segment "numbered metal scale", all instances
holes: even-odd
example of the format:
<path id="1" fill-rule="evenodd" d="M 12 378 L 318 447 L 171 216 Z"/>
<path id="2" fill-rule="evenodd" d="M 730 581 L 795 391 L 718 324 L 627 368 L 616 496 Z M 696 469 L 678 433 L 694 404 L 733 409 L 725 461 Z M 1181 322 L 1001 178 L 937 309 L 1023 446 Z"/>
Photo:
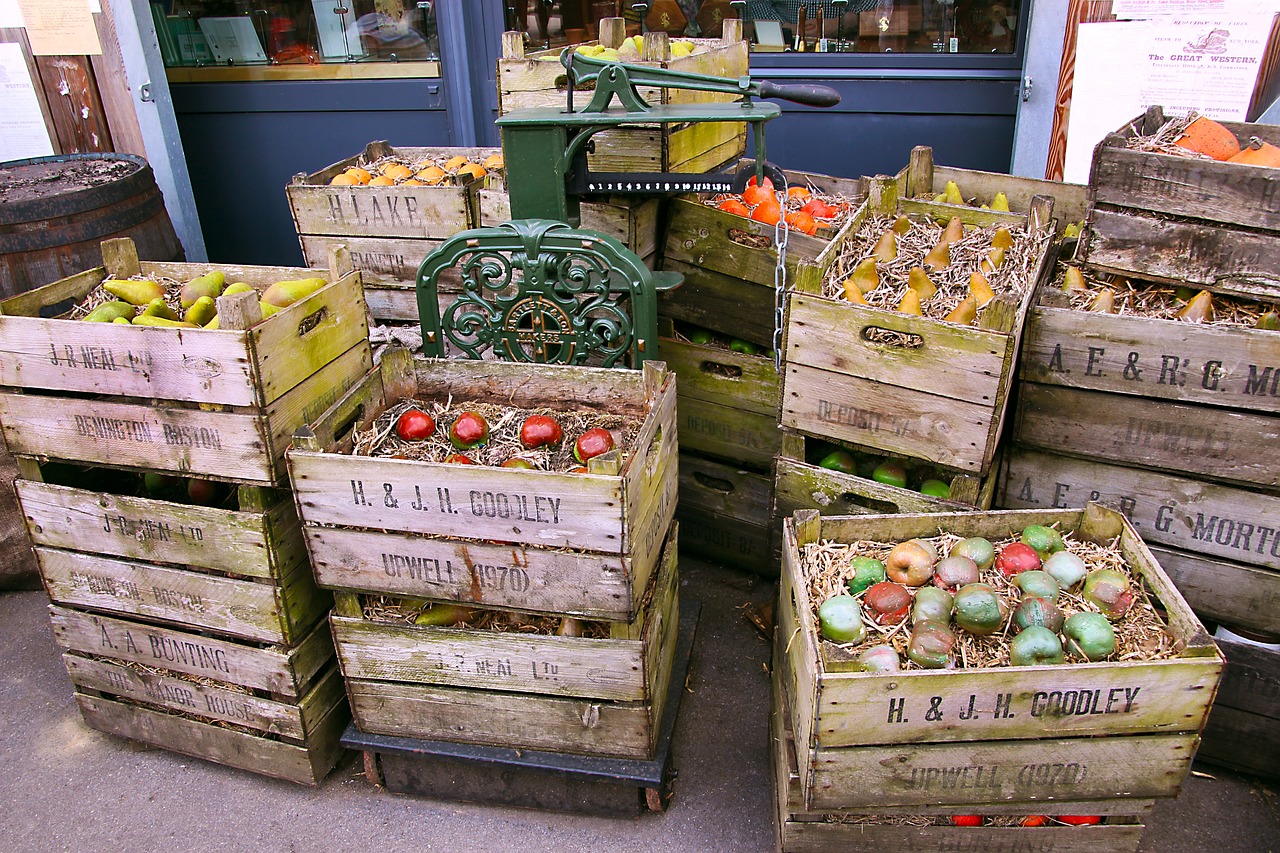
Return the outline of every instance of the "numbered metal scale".
<path id="1" fill-rule="evenodd" d="M 496 227 L 467 230 L 447 240 L 424 261 L 418 277 L 418 294 L 426 352 L 461 325 L 474 332 L 474 319 L 483 315 L 493 326 L 493 343 L 508 343 L 503 358 L 520 358 L 502 335 L 528 330 L 530 300 L 551 305 L 546 316 L 532 323 L 560 324 L 553 335 L 542 329 L 536 338 L 569 337 L 572 331 L 554 303 L 560 289 L 579 287 L 564 274 L 567 252 L 587 256 L 607 269 L 605 289 L 630 294 L 632 313 L 654 317 L 657 290 L 679 285 L 679 274 L 648 272 L 639 258 L 613 239 L 579 229 L 579 199 L 591 195 L 667 195 L 691 192 L 741 192 L 751 177 L 771 176 L 778 188 L 786 184 L 780 170 L 766 164 L 763 125 L 780 114 L 779 106 L 755 99 L 775 97 L 816 106 L 835 105 L 840 97 L 828 87 L 805 85 L 784 86 L 745 77 L 735 80 L 597 60 L 567 50 L 560 56 L 569 82 L 565 107 L 513 111 L 496 121 L 502 132 L 506 177 L 513 220 Z M 645 808 L 662 811 L 670 795 L 672 735 L 682 695 L 700 604 L 682 600 L 676 652 L 655 758 L 643 761 L 470 745 L 362 733 L 352 724 L 343 735 L 342 745 L 363 752 L 367 778 L 398 793 L 602 815 L 634 815 Z M 676 124 L 725 121 L 750 123 L 755 140 L 756 166 L 737 173 L 712 174 L 656 173 L 591 173 L 586 162 L 594 133 L 627 124 Z M 439 312 L 434 278 L 451 263 L 481 251 L 505 256 L 499 263 L 524 269 L 517 295 L 506 294 L 510 305 L 524 305 L 520 329 L 500 327 L 511 318 L 509 309 L 471 306 L 464 315 Z M 670 106 L 647 104 L 635 87 L 660 86 L 740 95 L 737 102 Z M 542 348 L 524 360 L 558 362 L 560 350 Z M 586 106 L 575 108 L 580 87 L 595 83 Z M 636 324 L 654 326 L 635 333 L 656 343 L 656 320 Z"/>

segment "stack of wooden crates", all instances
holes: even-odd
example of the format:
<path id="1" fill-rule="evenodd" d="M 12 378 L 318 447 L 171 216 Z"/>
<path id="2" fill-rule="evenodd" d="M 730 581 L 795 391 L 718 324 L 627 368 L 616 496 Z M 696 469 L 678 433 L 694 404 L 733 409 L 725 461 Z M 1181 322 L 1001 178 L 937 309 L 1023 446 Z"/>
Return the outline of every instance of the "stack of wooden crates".
<path id="1" fill-rule="evenodd" d="M 1266 637 L 1280 636 L 1280 478 L 1274 454 L 1280 443 L 1280 335 L 1276 331 L 1074 310 L 1056 282 L 1061 275 L 1043 281 L 1028 321 L 1013 442 L 1000 488 L 1001 507 L 1072 507 L 1086 500 L 1108 500 L 1123 509 L 1197 613 L 1207 620 Z M 1089 223 L 1076 256 L 1086 275 L 1110 274 L 1256 301 L 1260 312 L 1280 301 L 1274 273 L 1280 260 L 1280 210 L 1274 202 L 1280 178 L 1273 169 L 1129 149 L 1129 137 L 1158 129 L 1166 120 L 1158 106 L 1103 141 L 1095 150 L 1089 189 Z M 1280 718 L 1247 696 L 1280 688 L 1280 655 L 1264 644 L 1234 654 L 1241 642 L 1225 641 L 1228 663 L 1221 700 L 1214 708 L 1199 755 L 1251 772 L 1274 775 L 1280 755 Z M 1274 127 L 1226 123 L 1244 143 L 1252 136 L 1280 142 Z"/>
<path id="2" fill-rule="evenodd" d="M 363 734 L 567 754 L 647 760 L 653 757 L 668 694 L 678 629 L 677 535 L 673 519 L 677 486 L 674 377 L 651 361 L 641 371 L 467 360 L 413 360 L 405 350 L 387 350 L 378 366 L 297 439 L 289 455 L 293 486 L 319 584 L 336 592 L 332 627 L 357 730 Z M 625 414 L 639 427 L 632 447 L 590 461 L 588 473 L 513 469 L 351 454 L 354 434 L 362 434 L 387 409 L 409 398 L 424 404 L 452 400 Z M 376 604 L 405 604 L 413 598 L 411 616 L 425 605 L 462 604 L 483 610 L 489 618 L 474 625 L 435 625 L 381 617 Z M 567 617 L 595 625 L 582 635 L 558 635 L 553 627 Z M 508 629 L 507 624 L 533 625 L 541 620 L 552 630 Z M 429 790 L 449 798 L 448 786 Z"/>
<path id="3" fill-rule="evenodd" d="M 315 585 L 287 481 L 284 452 L 292 434 L 370 368 L 360 275 L 343 269 L 340 252 L 331 270 L 221 266 L 228 282 L 245 281 L 260 291 L 275 281 L 320 276 L 331 282 L 312 295 L 256 324 L 238 323 L 223 309 L 219 330 L 155 328 L 73 320 L 64 312 L 95 291 L 102 280 L 136 275 L 184 282 L 210 270 L 205 264 L 139 262 L 131 240 L 103 243 L 104 265 L 0 303 L 0 417 L 8 446 L 20 464 L 17 491 L 51 605 L 51 620 L 85 721 L 101 731 L 300 784 L 317 784 L 340 758 L 339 736 L 350 716 L 325 619 L 332 599 Z M 178 478 L 188 478 L 218 498 L 188 501 Z"/>

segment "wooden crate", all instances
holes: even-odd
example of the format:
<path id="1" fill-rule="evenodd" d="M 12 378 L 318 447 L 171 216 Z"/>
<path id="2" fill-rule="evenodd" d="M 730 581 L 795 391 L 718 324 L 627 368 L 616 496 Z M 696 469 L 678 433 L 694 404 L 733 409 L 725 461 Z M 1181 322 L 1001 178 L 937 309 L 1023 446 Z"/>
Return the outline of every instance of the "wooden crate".
<path id="1" fill-rule="evenodd" d="M 1021 378 L 1039 383 L 1211 407 L 1216 411 L 1230 409 L 1274 415 L 1280 412 L 1280 337 L 1270 331 L 1197 324 L 1135 316 L 1081 311 L 1070 308 L 1065 294 L 1053 285 L 1052 275 L 1041 281 L 1028 316 L 1021 357 Z"/>
<path id="2" fill-rule="evenodd" d="M 823 277 L 842 249 L 836 240 L 815 260 L 802 264 L 793 289 L 787 295 L 783 346 L 784 370 L 780 424 L 785 428 L 887 454 L 916 458 L 982 477 L 990 472 L 1001 433 L 1025 317 L 1037 281 L 1052 267 L 1047 243 L 1023 295 L 1000 294 L 985 307 L 976 328 L 846 302 L 823 296 Z M 902 210 L 895 179 L 873 179 L 868 200 L 843 233 L 853 236 L 869 217 Z M 962 222 L 990 222 L 994 214 L 1002 221 L 1025 223 L 1028 217 L 947 205 Z M 874 343 L 863 336 L 875 328 L 911 335 L 921 344 L 915 347 Z M 1034 222 L 1049 222 L 1048 198 L 1028 216 Z"/>
<path id="3" fill-rule="evenodd" d="M 283 452 L 293 431 L 332 403 L 339 392 L 370 368 L 364 303 L 358 273 L 304 269 L 138 261 L 130 241 L 104 244 L 105 265 L 0 302 L 0 411 L 6 443 L 13 454 L 208 476 L 265 486 L 285 479 Z M 61 311 L 92 293 L 107 276 L 126 277 L 136 273 L 185 281 L 214 268 L 223 270 L 229 281 L 245 281 L 260 289 L 278 280 L 323 276 L 333 284 L 245 330 L 170 329 L 84 322 L 42 315 Z"/>
<path id="4" fill-rule="evenodd" d="M 52 484 L 21 477 L 14 483 L 49 598 L 58 604 L 144 619 L 235 638 L 290 646 L 300 642 L 328 612 L 333 597 L 315 587 L 293 502 L 288 495 L 242 486 L 237 509 L 194 505 Z"/>
<path id="5" fill-rule="evenodd" d="M 780 447 L 782 437 L 777 424 L 779 379 L 773 357 L 766 355 L 748 355 L 717 346 L 696 344 L 675 338 L 669 330 L 660 340 L 659 349 L 661 356 L 678 380 L 677 417 L 681 450 L 760 470 L 767 470 Z"/>
<path id="6" fill-rule="evenodd" d="M 362 733 L 649 760 L 657 742 L 674 654 L 678 622 L 677 532 L 674 523 L 663 549 L 662 564 L 634 621 L 608 623 L 610 637 L 598 639 L 463 628 L 445 628 L 377 622 L 366 619 L 357 594 L 338 592 L 331 625 L 356 724 Z"/>
<path id="7" fill-rule="evenodd" d="M 658 125 L 638 123 L 634 126 L 609 129 L 593 135 L 594 150 L 586 157 L 591 172 L 680 173 L 711 172 L 743 155 L 746 141 L 746 124 L 741 122 L 716 122 Z M 559 61 L 560 48 L 525 54 L 522 40 L 505 38 L 497 69 L 499 116 L 524 108 L 566 107 L 566 71 Z M 738 27 L 728 41 L 717 39 L 691 39 L 703 52 L 683 57 L 671 57 L 666 38 L 647 39 L 643 56 L 626 64 L 736 79 L 748 75 L 748 47 Z M 640 96 L 653 105 L 731 102 L 737 98 L 734 94 L 637 86 Z M 575 91 L 575 109 L 580 109 L 591 99 L 591 91 Z"/>
<path id="8" fill-rule="evenodd" d="M 75 697 L 85 722 L 95 729 L 165 749 L 300 784 L 317 785 L 337 763 L 342 753 L 338 740 L 350 716 L 328 628 L 321 623 L 293 647 L 236 642 L 52 604 L 50 611 L 55 640 L 65 651 L 63 659 L 76 691 Z"/>
<path id="9" fill-rule="evenodd" d="M 289 455 L 293 484 L 313 566 L 322 587 L 467 602 L 483 606 L 624 620 L 635 616 L 675 508 L 677 490 L 675 378 L 659 363 L 647 362 L 643 371 L 461 360 L 412 360 L 405 351 L 384 354 L 380 369 L 371 372 L 312 427 L 312 437 L 297 440 Z M 592 461 L 592 473 L 580 474 L 472 466 L 350 455 L 350 426 L 367 428 L 385 409 L 408 397 L 444 400 L 451 396 L 516 406 L 630 412 L 641 425 L 633 447 Z"/>
<path id="10" fill-rule="evenodd" d="M 1280 636 L 1280 572 L 1225 559 L 1209 557 L 1199 553 L 1151 544 L 1151 551 L 1192 608 L 1202 619 Z"/>
<path id="11" fill-rule="evenodd" d="M 777 630 L 787 643 L 781 665 L 799 757 L 803 803 L 810 810 L 969 805 L 975 802 L 1021 802 L 1027 813 L 1039 813 L 1039 801 L 1049 798 L 1063 802 L 1099 800 L 1119 796 L 1146 798 L 1176 795 L 1186 775 L 1224 663 L 1208 634 L 1122 514 L 1092 503 L 1083 510 L 823 517 L 809 510 L 786 522 Z M 1145 662 L 1106 662 L 1068 666 L 904 671 L 884 674 L 857 672 L 824 654 L 800 558 L 802 545 L 819 542 L 893 541 L 945 532 L 998 540 L 1018 533 L 1028 524 L 1054 524 L 1086 541 L 1118 541 L 1122 554 L 1165 610 L 1171 634 L 1186 648 L 1179 658 Z M 1043 703 L 1052 691 L 1072 692 L 1072 705 L 1087 695 L 1089 713 L 1045 714 Z"/>
<path id="12" fill-rule="evenodd" d="M 743 469 L 690 453 L 680 453 L 679 501 L 675 515 L 682 524 L 681 546 L 683 550 L 721 563 L 726 566 L 756 574 L 775 577 L 779 569 L 771 551 L 770 506 L 773 487 L 772 478 L 766 473 Z"/>
<path id="13" fill-rule="evenodd" d="M 662 269 L 683 273 L 685 280 L 680 287 L 659 296 L 659 314 L 770 348 L 774 347 L 778 313 L 774 279 L 778 263 L 774 227 L 707 206 L 699 196 L 682 196 L 671 200 L 662 256 Z M 789 233 L 785 268 L 788 287 L 797 280 L 800 263 L 817 264 L 824 270 L 836 259 L 831 250 L 850 232 L 848 222 L 833 233 L 806 235 L 793 229 Z M 800 171 L 784 170 L 789 185 L 813 185 L 825 193 L 842 195 L 859 204 L 866 196 L 865 180 L 840 178 Z M 753 161 L 742 161 L 738 169 L 753 167 Z"/>
<path id="14" fill-rule="evenodd" d="M 885 850 L 921 852 L 945 850 L 1009 853 L 1031 850 L 1073 851 L 1083 853 L 1136 850 L 1144 828 L 1141 821 L 1151 814 L 1153 800 L 1118 797 L 1091 802 L 996 803 L 979 801 L 971 804 L 946 807 L 887 808 L 869 811 L 845 810 L 811 811 L 804 808 L 799 763 L 782 684 L 775 666 L 770 722 L 770 748 L 777 848 L 781 853 L 826 853 L 836 849 L 850 853 L 880 853 Z M 948 825 L 951 816 L 977 814 L 987 818 L 1014 818 L 1032 815 L 1099 815 L 1104 822 L 1091 826 L 1066 826 L 1052 822 L 1042 827 L 991 825 L 972 827 Z M 931 818 L 933 825 L 904 825 L 903 817 Z M 782 658 L 782 650 L 775 647 L 775 660 Z"/>
<path id="15" fill-rule="evenodd" d="M 1188 284 L 1218 292 L 1275 299 L 1280 295 L 1280 282 L 1275 271 L 1280 265 L 1280 170 L 1263 167 L 1129 149 L 1126 142 L 1138 134 L 1151 134 L 1167 121 L 1163 109 L 1157 105 L 1108 136 L 1095 146 L 1090 175 L 1088 225 L 1080 244 L 1080 257 L 1093 268 L 1146 279 Z M 1221 122 L 1244 143 L 1254 136 L 1272 144 L 1280 144 L 1280 128 L 1264 124 Z"/>
<path id="16" fill-rule="evenodd" d="M 1277 635 L 1272 635 L 1269 642 L 1254 641 L 1220 628 L 1215 633 L 1215 639 L 1227 661 L 1221 685 L 1207 724 L 1197 758 L 1254 775 L 1276 778 L 1280 775 L 1280 711 L 1280 645 L 1276 644 Z"/>

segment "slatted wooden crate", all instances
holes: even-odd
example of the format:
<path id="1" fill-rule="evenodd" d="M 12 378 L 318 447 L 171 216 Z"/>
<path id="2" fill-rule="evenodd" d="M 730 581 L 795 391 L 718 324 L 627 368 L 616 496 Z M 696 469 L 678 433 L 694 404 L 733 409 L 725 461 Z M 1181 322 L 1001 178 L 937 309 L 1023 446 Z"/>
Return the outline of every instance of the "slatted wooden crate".
<path id="1" fill-rule="evenodd" d="M 652 759 L 661 723 L 676 643 L 678 608 L 677 532 L 674 523 L 664 544 L 660 569 L 655 574 L 634 620 L 608 623 L 608 638 L 578 637 L 456 627 L 437 627 L 379 622 L 367 618 L 358 594 L 338 592 L 331 624 L 357 727 L 364 733 L 558 752 L 642 759 Z"/>
<path id="2" fill-rule="evenodd" d="M 636 614 L 675 509 L 677 490 L 675 379 L 660 363 L 647 362 L 643 371 L 462 360 L 412 360 L 406 351 L 385 353 L 381 363 L 319 419 L 289 453 L 293 485 L 314 569 L 320 585 L 337 589 L 458 601 L 493 607 L 628 621 Z M 632 447 L 591 460 L 587 474 L 456 465 L 350 454 L 352 427 L 366 428 L 385 410 L 403 399 L 442 400 L 490 401 L 506 405 L 629 413 L 640 427 Z"/>
<path id="3" fill-rule="evenodd" d="M 248 643 L 214 638 L 196 633 L 54 605 L 50 609 L 54 638 L 65 651 L 63 658 L 76 690 L 76 701 L 87 724 L 100 731 L 218 763 L 302 784 L 318 785 L 343 755 L 338 741 L 350 716 L 328 629 L 321 623 L 294 647 Z"/>
<path id="4" fill-rule="evenodd" d="M 787 649 L 780 661 L 799 758 L 801 791 L 805 808 L 815 811 L 972 805 L 975 801 L 1017 803 L 1027 814 L 1040 813 L 1040 800 L 1093 801 L 1120 796 L 1144 798 L 1175 796 L 1186 776 L 1224 664 L 1210 637 L 1122 514 L 1092 503 L 1082 510 L 831 517 L 801 512 L 785 524 L 778 629 Z M 816 542 L 895 541 L 945 532 L 998 540 L 1017 534 L 1028 524 L 1049 524 L 1086 541 L 1118 541 L 1123 557 L 1167 613 L 1168 629 L 1185 649 L 1179 657 L 1165 660 L 1106 662 L 1065 666 L 905 671 L 890 673 L 857 672 L 824 652 L 800 559 L 802 546 Z M 1045 702 L 1056 690 L 1078 710 L 1083 696 L 1087 713 L 1046 713 Z"/>
<path id="5" fill-rule="evenodd" d="M 662 358 L 678 379 L 678 400 L 677 413 L 681 450 L 760 470 L 767 470 L 780 447 L 781 435 L 777 425 L 779 379 L 773 358 L 768 355 L 751 355 L 709 344 L 697 344 L 677 338 L 669 328 L 661 337 L 659 348 Z"/>
<path id="6" fill-rule="evenodd" d="M 1007 451 L 996 504 L 1008 508 L 1063 507 L 1089 500 L 1104 501 L 1120 508 L 1147 542 L 1158 548 L 1158 557 L 1194 610 L 1206 617 L 1259 630 L 1280 630 L 1280 619 L 1274 607 L 1280 595 L 1280 496 L 1173 474 L 1075 458 L 1014 445 Z"/>
<path id="7" fill-rule="evenodd" d="M 586 159 L 592 172 L 667 172 L 700 173 L 713 171 L 741 156 L 745 149 L 746 125 L 740 122 L 646 125 L 638 121 L 636 126 L 606 130 L 593 136 L 594 149 Z M 499 116 L 520 108 L 566 107 L 566 73 L 559 61 L 560 49 L 539 51 L 526 55 L 521 37 L 503 38 L 503 55 L 497 63 Z M 748 74 L 748 44 L 741 39 L 741 26 L 725 28 L 726 39 L 691 39 L 699 52 L 687 56 L 672 57 L 666 35 L 654 32 L 645 41 L 643 54 L 626 64 L 714 76 L 735 80 Z M 735 101 L 733 94 L 638 86 L 640 95 L 651 104 L 689 104 Z M 591 98 L 591 91 L 575 91 L 575 109 L 580 109 Z M 605 46 L 617 48 L 617 42 Z"/>
<path id="8" fill-rule="evenodd" d="M 41 482 L 38 469 L 23 460 L 29 478 L 14 481 L 48 596 L 57 604 L 139 618 L 239 639 L 290 646 L 299 643 L 328 612 L 333 597 L 315 586 L 292 499 L 287 494 L 249 487 L 239 488 L 236 508 L 197 505 Z"/>
<path id="9" fill-rule="evenodd" d="M 679 500 L 676 516 L 682 523 L 682 549 L 721 563 L 728 567 L 766 576 L 777 576 L 778 567 L 771 550 L 770 513 L 772 479 L 768 473 L 748 470 L 696 455 L 681 453 L 680 458 Z"/>
<path id="10" fill-rule="evenodd" d="M 1198 758 L 1247 773 L 1275 779 L 1280 775 L 1280 668 L 1280 635 L 1274 634 L 1257 642 L 1220 628 L 1215 633 L 1215 639 L 1227 661 L 1221 685 L 1205 729 Z"/>
<path id="11" fill-rule="evenodd" d="M 775 286 L 778 252 L 774 244 L 776 227 L 707 206 L 699 195 L 672 198 L 662 252 L 662 268 L 685 275 L 682 286 L 659 296 L 659 314 L 748 341 L 768 349 L 773 347 L 778 319 Z M 793 229 L 789 231 L 785 266 L 787 286 L 796 282 L 801 263 L 817 265 L 824 271 L 836 257 L 832 250 L 849 231 L 847 223 L 832 232 L 809 236 Z M 844 196 L 856 205 L 866 198 L 865 180 L 841 178 L 799 171 L 783 170 L 789 186 L 812 186 L 827 194 Z M 738 169 L 753 168 L 753 161 L 742 161 Z"/>
<path id="12" fill-rule="evenodd" d="M 783 350 L 784 369 L 780 423 L 784 428 L 886 454 L 912 457 L 982 477 L 990 472 L 1002 428 L 1025 318 L 1036 282 L 1052 268 L 1046 236 L 1044 248 L 1022 294 L 1001 293 L 985 306 L 976 328 L 852 303 L 823 295 L 823 279 L 843 247 L 835 240 L 816 258 L 800 265 L 794 288 L 787 294 Z M 844 233 L 853 236 L 870 216 L 898 213 L 902 209 L 895 179 L 872 179 L 869 198 Z M 1051 205 L 1046 197 L 1029 215 L 998 214 L 1007 223 L 1048 223 Z M 876 342 L 867 337 L 874 329 L 896 332 L 920 344 L 912 347 Z M 991 223 L 992 212 L 947 205 L 963 223 Z"/>
<path id="13" fill-rule="evenodd" d="M 1093 268 L 1146 279 L 1196 285 L 1212 291 L 1277 299 L 1280 295 L 1280 264 L 1280 169 L 1128 149 L 1130 138 L 1153 133 L 1168 120 L 1161 106 L 1154 106 L 1102 140 L 1094 150 L 1090 176 L 1088 226 L 1080 245 L 1080 257 Z M 1245 144 L 1253 135 L 1270 144 L 1280 144 L 1280 128 L 1263 124 L 1221 122 Z"/>
<path id="14" fill-rule="evenodd" d="M 1005 853 L 1032 850 L 1072 851 L 1086 853 L 1098 850 L 1136 851 L 1144 828 L 1142 821 L 1151 814 L 1153 800 L 1120 797 L 1090 802 L 1056 803 L 1052 802 L 1007 804 L 980 801 L 952 807 L 889 807 L 873 810 L 810 811 L 804 808 L 799 763 L 783 688 L 778 679 L 779 668 L 774 668 L 770 747 L 777 847 L 781 853 L 824 853 L 836 849 L 850 853 L 880 853 L 885 850 L 921 852 L 947 850 Z M 1097 815 L 1102 823 L 1089 826 L 1066 826 L 1053 818 L 1073 815 Z M 980 815 L 986 823 L 977 827 L 949 825 L 951 816 Z M 1031 827 L 1017 825 L 1017 818 L 1033 815 L 1050 817 L 1045 826 Z M 782 649 L 776 648 L 775 659 L 782 658 Z M 922 818 L 931 822 L 920 826 Z"/>
<path id="15" fill-rule="evenodd" d="M 329 406 L 340 392 L 368 370 L 371 362 L 359 274 L 344 266 L 339 252 L 330 272 L 300 268 L 139 262 L 130 240 L 104 242 L 105 265 L 0 302 L 0 418 L 9 450 L 14 454 L 215 477 L 244 483 L 268 485 L 286 480 L 283 452 L 295 430 Z M 139 274 L 185 281 L 214 268 L 223 270 L 228 281 L 245 281 L 260 290 L 279 280 L 323 276 L 332 284 L 244 330 L 232 329 L 228 320 L 219 330 L 155 328 L 69 320 L 59 314 L 94 291 L 105 278 Z"/>

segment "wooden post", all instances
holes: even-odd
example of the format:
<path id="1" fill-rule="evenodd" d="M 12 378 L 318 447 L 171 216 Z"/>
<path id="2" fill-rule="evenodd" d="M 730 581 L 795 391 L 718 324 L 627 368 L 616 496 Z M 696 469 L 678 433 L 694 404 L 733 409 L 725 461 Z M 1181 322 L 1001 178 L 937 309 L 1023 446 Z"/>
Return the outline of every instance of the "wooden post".
<path id="1" fill-rule="evenodd" d="M 131 238 L 124 237 L 105 240 L 100 244 L 105 267 L 112 278 L 128 278 L 141 272 L 136 246 Z"/>
<path id="2" fill-rule="evenodd" d="M 523 33 L 516 31 L 503 32 L 501 41 L 502 51 L 502 58 L 507 59 L 525 59 L 525 49 Z"/>
<path id="3" fill-rule="evenodd" d="M 625 19 L 620 17 L 601 18 L 599 25 L 599 43 L 606 48 L 618 49 L 626 37 Z"/>
<path id="4" fill-rule="evenodd" d="M 722 34 L 721 39 L 724 44 L 730 45 L 743 40 L 743 21 L 738 18 L 724 18 L 722 21 Z"/>
<path id="5" fill-rule="evenodd" d="M 917 198 L 927 194 L 931 196 L 936 192 L 933 188 L 934 178 L 934 168 L 933 149 L 929 146 L 917 146 L 911 149 L 905 190 L 907 198 Z"/>
<path id="6" fill-rule="evenodd" d="M 216 303 L 218 310 L 219 328 L 226 330 L 246 330 L 251 328 L 263 319 L 259 293 L 254 290 L 218 297 Z"/>
<path id="7" fill-rule="evenodd" d="M 646 61 L 665 62 L 671 59 L 669 35 L 665 32 L 659 31 L 651 31 L 644 34 L 643 39 L 642 59 Z"/>

